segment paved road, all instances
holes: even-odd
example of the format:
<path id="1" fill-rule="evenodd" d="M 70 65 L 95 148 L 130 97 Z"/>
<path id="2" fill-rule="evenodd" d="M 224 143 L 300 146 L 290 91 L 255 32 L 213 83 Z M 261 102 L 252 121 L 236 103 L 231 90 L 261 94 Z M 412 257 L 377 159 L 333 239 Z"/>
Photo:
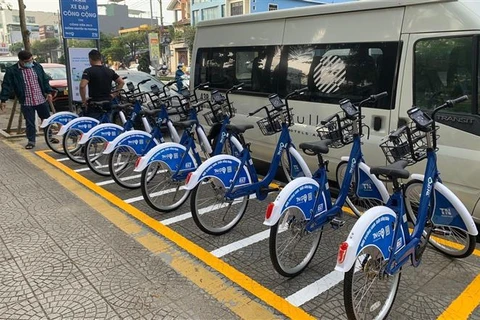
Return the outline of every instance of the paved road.
<path id="1" fill-rule="evenodd" d="M 143 201 L 139 190 L 126 190 L 70 161 L 50 152 L 30 153 L 19 149 L 21 156 L 1 145 L 7 151 L 7 158 L 15 163 L 15 170 L 2 168 L 2 172 L 13 172 L 2 181 L 7 189 L 21 190 L 19 204 L 24 206 L 34 194 L 33 218 L 52 224 L 51 229 L 60 232 L 50 237 L 61 237 L 58 241 L 53 240 L 66 256 L 65 260 L 71 261 L 86 279 L 114 317 L 123 317 L 129 314 L 163 318 L 165 316 L 208 319 L 237 317 L 255 319 L 311 316 L 324 319 L 345 319 L 343 303 L 341 277 L 333 271 L 338 244 L 344 240 L 355 219 L 349 218 L 345 227 L 339 231 L 328 230 L 324 233 L 320 247 L 313 261 L 303 274 L 293 279 L 286 279 L 276 273 L 271 264 L 268 251 L 268 230 L 262 223 L 267 202 L 251 201 L 248 212 L 240 223 L 232 232 L 220 237 L 206 235 L 197 228 L 189 214 L 189 201 L 174 213 L 164 214 L 155 212 Z M 452 304 L 460 295 L 460 305 L 473 305 L 471 319 L 480 319 L 478 287 L 478 281 L 472 284 L 473 290 L 463 292 L 480 272 L 480 251 L 476 251 L 476 255 L 464 260 L 451 260 L 433 250 L 428 249 L 419 269 L 407 268 L 403 273 L 401 285 L 390 319 L 437 319 L 445 310 L 456 311 Z M 44 187 L 41 193 L 33 192 L 29 183 L 19 186 L 20 181 L 17 177 L 26 171 Z M 143 315 L 141 305 L 155 306 L 156 297 L 167 306 L 181 306 L 168 313 L 157 314 L 149 308 Z M 120 217 L 103 208 L 95 212 L 88 204 L 100 209 L 95 199 L 105 202 L 102 198 L 125 210 Z M 185 257 L 197 264 L 190 269 L 173 262 Z M 50 178 L 36 171 L 27 161 L 31 161 L 46 171 Z M 198 277 L 190 271 L 198 269 L 209 273 Z M 82 234 L 84 229 L 97 231 L 93 236 Z M 81 223 L 79 228 L 71 224 L 72 217 Z M 88 203 L 84 203 L 64 189 L 68 189 Z M 452 314 L 452 319 L 466 318 L 460 314 Z M 64 282 L 60 281 L 56 288 L 63 290 Z M 148 286 L 144 287 L 137 277 L 141 277 Z M 108 294 L 114 289 L 124 294 Z M 51 177 L 56 178 L 63 186 L 52 181 Z M 108 290 L 101 288 L 105 280 L 107 284 Z M 30 290 L 36 291 L 27 278 Z M 41 306 L 43 301 L 37 299 L 35 303 Z M 37 239 L 32 235 L 27 239 Z M 228 300 L 224 295 L 228 290 Z"/>

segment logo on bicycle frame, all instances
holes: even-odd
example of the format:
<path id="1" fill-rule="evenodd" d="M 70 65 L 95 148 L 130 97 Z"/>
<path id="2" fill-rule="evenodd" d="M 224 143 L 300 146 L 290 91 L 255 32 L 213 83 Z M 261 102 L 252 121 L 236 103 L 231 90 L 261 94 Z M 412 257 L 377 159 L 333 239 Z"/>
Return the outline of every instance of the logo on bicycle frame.
<path id="1" fill-rule="evenodd" d="M 282 141 L 279 145 L 279 149 L 277 155 L 278 156 L 280 156 L 283 150 L 287 148 L 288 144 L 289 143 L 284 143 Z"/>
<path id="2" fill-rule="evenodd" d="M 433 182 L 433 178 L 431 177 L 428 178 L 428 183 L 426 192 L 426 196 L 430 196 Z"/>
<path id="3" fill-rule="evenodd" d="M 354 169 L 356 165 L 356 160 L 357 159 L 353 158 L 352 157 L 351 166 L 349 173 L 352 174 Z"/>

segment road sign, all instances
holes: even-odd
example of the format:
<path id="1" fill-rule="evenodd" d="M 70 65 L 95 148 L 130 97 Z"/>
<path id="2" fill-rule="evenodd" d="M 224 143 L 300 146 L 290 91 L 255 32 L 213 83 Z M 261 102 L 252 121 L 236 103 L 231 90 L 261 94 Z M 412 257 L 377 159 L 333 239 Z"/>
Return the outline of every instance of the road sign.
<path id="1" fill-rule="evenodd" d="M 158 68 L 160 63 L 160 52 L 159 41 L 159 37 L 158 33 L 149 33 L 148 36 L 149 43 L 150 61 L 151 65 L 155 67 L 156 68 Z"/>
<path id="2" fill-rule="evenodd" d="M 61 0 L 61 6 L 62 28 L 64 38 L 93 39 L 99 39 L 99 30 L 97 6 L 97 0 Z"/>

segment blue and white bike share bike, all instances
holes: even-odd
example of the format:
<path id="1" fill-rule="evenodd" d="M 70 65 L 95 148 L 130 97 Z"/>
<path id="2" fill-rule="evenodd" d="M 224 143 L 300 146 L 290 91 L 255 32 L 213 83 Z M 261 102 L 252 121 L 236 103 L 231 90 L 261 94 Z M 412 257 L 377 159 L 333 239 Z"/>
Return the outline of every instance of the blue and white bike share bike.
<path id="1" fill-rule="evenodd" d="M 218 235 L 226 233 L 235 227 L 245 213 L 250 196 L 255 195 L 257 199 L 264 200 L 270 192 L 279 190 L 270 187 L 282 159 L 289 159 L 283 163 L 292 179 L 303 176 L 311 177 L 311 173 L 307 165 L 294 146 L 289 131 L 289 127 L 294 124 L 288 103 L 290 97 L 302 94 L 309 89 L 305 88 L 286 95 L 284 103 L 278 95 L 274 94 L 269 97 L 272 109 L 264 106 L 249 114 L 250 117 L 264 109 L 268 116 L 256 122 L 264 135 L 272 135 L 279 132 L 281 133 L 272 159 L 270 168 L 263 180 L 259 180 L 247 143 L 244 145 L 239 157 L 228 155 L 218 155 L 211 158 L 202 163 L 195 172 L 190 173 L 187 178 L 185 188 L 192 191 L 191 200 L 191 210 L 194 221 L 201 230 L 209 234 Z"/>
<path id="2" fill-rule="evenodd" d="M 431 117 L 415 106 L 407 112 L 412 122 L 410 126 L 404 126 L 393 133 L 380 145 L 391 165 L 371 168 L 370 172 L 387 180 L 393 182 L 393 193 L 385 206 L 380 206 L 367 210 L 355 224 L 346 241 L 341 244 L 338 253 L 336 270 L 344 272 L 344 301 L 348 319 L 385 319 L 392 308 L 400 282 L 402 268 L 407 265 L 419 266 L 428 242 L 437 237 L 450 236 L 455 232 L 462 235 L 463 243 L 454 242 L 449 245 L 455 249 L 455 254 L 439 246 L 435 247 L 450 256 L 461 258 L 469 256 L 475 248 L 475 237 L 478 232 L 471 215 L 461 201 L 441 182 L 437 165 L 437 129 L 434 118 L 438 111 L 468 99 L 466 95 L 457 99 L 448 101 L 434 110 Z M 413 231 L 409 230 L 406 201 L 406 187 L 400 183 L 398 179 L 407 179 L 411 174 L 404 168 L 426 158 L 427 162 L 424 175 L 412 175 L 416 185 L 418 180 L 422 182 L 419 205 L 413 213 L 414 217 Z M 446 244 L 444 239 L 434 241 Z"/>
<path id="3" fill-rule="evenodd" d="M 270 203 L 267 208 L 264 224 L 271 227 L 269 243 L 271 261 L 277 272 L 284 276 L 291 277 L 298 275 L 305 269 L 312 259 L 319 245 L 325 225 L 330 225 L 335 229 L 344 225 L 342 208 L 347 200 L 354 212 L 359 212 L 387 201 L 389 197 L 388 191 L 383 183 L 369 172 L 370 168 L 365 163 L 361 149 L 363 132 L 362 116 L 361 111 L 364 105 L 374 103 L 388 94 L 385 92 L 377 95 L 373 95 L 356 106 L 346 99 L 339 102 L 344 115 L 335 114 L 322 122 L 323 126 L 316 130 L 323 140 L 302 143 L 298 146 L 308 155 L 316 155 L 318 160 L 318 170 L 310 177 L 302 177 L 289 182 L 278 195 L 274 202 Z M 337 169 L 338 180 L 340 189 L 337 199 L 333 205 L 328 182 L 327 171 L 328 161 L 324 160 L 322 154 L 329 153 L 329 146 L 336 148 L 344 146 L 353 143 L 349 157 L 343 158 L 344 162 L 340 163 Z M 354 202 L 348 199 L 356 199 Z"/>
<path id="4" fill-rule="evenodd" d="M 196 116 L 196 111 L 192 110 L 192 117 L 190 121 L 183 123 L 184 129 L 184 135 L 179 143 L 168 142 L 157 146 L 152 149 L 138 161 L 135 171 L 142 172 L 142 194 L 148 205 L 159 212 L 170 212 L 181 206 L 188 198 L 190 191 L 183 188 L 184 182 L 190 172 L 195 171 L 202 162 L 202 155 L 205 158 L 224 153 L 238 156 L 243 148 L 243 133 L 248 129 L 253 128 L 253 125 L 230 125 L 230 119 L 234 117 L 235 112 L 229 99 L 229 93 L 241 89 L 242 83 L 227 90 L 225 97 L 218 91 L 211 92 L 212 102 L 206 101 L 200 102 L 210 104 L 210 111 L 204 114 L 204 118 L 211 127 L 211 133 L 207 136 L 203 127 Z M 203 154 L 201 155 L 196 147 L 195 133 L 198 138 L 198 143 Z M 148 179 L 153 171 L 157 171 L 153 178 Z"/>

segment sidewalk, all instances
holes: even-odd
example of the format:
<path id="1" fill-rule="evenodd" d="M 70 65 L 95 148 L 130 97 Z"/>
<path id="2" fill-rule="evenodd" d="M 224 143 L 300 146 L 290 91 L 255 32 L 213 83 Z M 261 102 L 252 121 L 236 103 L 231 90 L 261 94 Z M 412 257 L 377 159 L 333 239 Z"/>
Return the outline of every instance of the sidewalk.
<path id="1" fill-rule="evenodd" d="M 168 258 L 153 253 L 111 223 L 91 207 L 62 186 L 62 181 L 55 181 L 17 152 L 25 153 L 23 146 L 25 137 L 13 142 L 0 140 L 0 222 L 0 319 L 117 319 L 121 318 L 138 319 L 232 319 L 237 317 L 231 310 L 181 275 L 165 262 Z M 148 229 L 138 225 L 138 233 L 150 234 Z M 36 149 L 40 150 L 43 138 L 39 137 Z M 29 157 L 36 157 L 35 153 L 30 153 Z M 115 208 L 105 208 L 109 210 L 119 210 Z"/>

